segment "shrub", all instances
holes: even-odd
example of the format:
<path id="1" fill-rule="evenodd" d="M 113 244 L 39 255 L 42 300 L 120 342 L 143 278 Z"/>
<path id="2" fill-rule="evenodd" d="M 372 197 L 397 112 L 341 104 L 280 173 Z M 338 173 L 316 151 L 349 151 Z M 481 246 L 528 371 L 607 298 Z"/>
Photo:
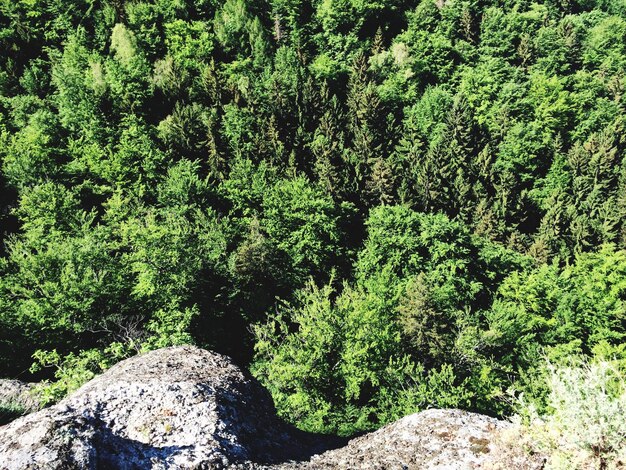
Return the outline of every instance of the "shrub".
<path id="1" fill-rule="evenodd" d="M 547 383 L 549 390 L 548 399 L 548 413 L 539 416 L 534 405 L 529 405 L 522 396 L 518 419 L 522 425 L 522 432 L 527 438 L 533 451 L 543 453 L 547 456 L 546 469 L 617 469 L 626 467 L 626 378 L 626 374 L 612 362 L 602 360 L 591 362 L 582 361 L 566 367 L 558 367 L 548 363 Z"/>
<path id="2" fill-rule="evenodd" d="M 10 401 L 0 401 L 0 426 L 7 424 L 16 419 L 22 416 L 26 413 L 25 409 L 18 402 Z"/>

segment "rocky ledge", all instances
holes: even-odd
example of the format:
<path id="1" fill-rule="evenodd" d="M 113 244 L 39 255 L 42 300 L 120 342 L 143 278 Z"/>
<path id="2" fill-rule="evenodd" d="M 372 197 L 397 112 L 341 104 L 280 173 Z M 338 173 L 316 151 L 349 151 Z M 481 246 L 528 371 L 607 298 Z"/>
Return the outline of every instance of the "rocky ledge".
<path id="1" fill-rule="evenodd" d="M 497 434 L 508 424 L 485 416 L 454 410 L 430 410 L 406 417 L 375 432 L 357 438 L 347 443 L 326 437 L 303 433 L 279 420 L 268 394 L 257 382 L 239 369 L 227 357 L 192 347 L 179 347 L 159 350 L 121 362 L 55 406 L 28 415 L 0 428 L 0 469 L 96 469 L 141 469 L 240 468 L 244 469 L 289 468 L 453 469 L 498 468 Z M 521 466 L 534 467 L 521 453 L 515 457 Z"/>

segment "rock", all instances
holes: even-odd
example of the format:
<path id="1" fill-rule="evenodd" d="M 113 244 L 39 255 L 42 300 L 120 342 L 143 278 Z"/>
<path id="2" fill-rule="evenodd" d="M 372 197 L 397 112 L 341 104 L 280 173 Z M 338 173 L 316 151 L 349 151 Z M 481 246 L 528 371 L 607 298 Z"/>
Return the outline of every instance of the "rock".
<path id="1" fill-rule="evenodd" d="M 335 448 L 343 441 L 301 432 L 279 420 L 268 393 L 254 380 L 221 355 L 186 346 L 155 351 L 123 361 L 87 384 L 57 405 L 18 419 L 0 429 L 0 469 L 191 469 L 239 468 L 244 469 L 362 469 L 459 469 L 484 468 L 498 456 L 494 436 L 508 425 L 492 418 L 456 410 L 431 410 L 406 417 L 377 431 L 354 439 L 342 448 Z M 508 452 L 519 462 L 525 462 L 523 454 Z M 518 466 L 508 468 L 534 468 Z"/>
<path id="2" fill-rule="evenodd" d="M 308 463 L 302 464 L 301 468 L 322 469 L 398 469 L 415 470 L 419 469 L 444 470 L 486 469 L 507 468 L 506 463 L 515 459 L 516 465 L 508 469 L 542 469 L 542 461 L 529 460 L 520 449 L 513 453 L 507 448 L 508 455 L 504 455 L 500 438 L 501 433 L 511 425 L 509 423 L 478 414 L 457 410 L 436 410 L 432 409 L 405 417 L 374 432 L 351 440 L 345 447 L 314 456 Z"/>
<path id="3" fill-rule="evenodd" d="M 247 468 L 256 468 L 282 460 L 304 458 L 323 448 L 324 438 L 314 445 L 314 436 L 308 436 L 279 421 L 268 393 L 224 356 L 191 347 L 177 347 L 155 351 L 123 361 L 90 382 L 54 407 L 26 416 L 0 428 L 0 468 L 12 469 L 127 468 L 221 468 L 237 464 Z"/>

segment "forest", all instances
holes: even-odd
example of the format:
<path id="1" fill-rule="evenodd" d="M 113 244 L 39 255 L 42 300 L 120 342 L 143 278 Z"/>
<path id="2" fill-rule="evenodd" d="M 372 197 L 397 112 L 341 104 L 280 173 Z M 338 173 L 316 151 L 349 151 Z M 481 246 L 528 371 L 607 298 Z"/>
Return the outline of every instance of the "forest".
<path id="1" fill-rule="evenodd" d="M 626 370 L 626 2 L 619 0 L 8 0 L 0 2 L 0 376 L 42 382 L 41 401 L 51 404 L 122 359 L 151 349 L 191 343 L 233 357 L 269 389 L 280 415 L 304 430 L 345 435 L 370 430 L 410 413 L 428 408 L 459 408 L 505 418 L 513 413 L 515 398 L 524 395 L 548 411 L 546 378 L 553 366 L 566 366 L 576 360 L 606 360 Z"/>

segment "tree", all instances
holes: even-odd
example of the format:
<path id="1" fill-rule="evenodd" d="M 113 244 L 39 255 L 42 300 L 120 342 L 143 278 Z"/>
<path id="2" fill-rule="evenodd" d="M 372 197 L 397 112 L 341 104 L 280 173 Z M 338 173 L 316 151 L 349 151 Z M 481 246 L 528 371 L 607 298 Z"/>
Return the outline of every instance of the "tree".
<path id="1" fill-rule="evenodd" d="M 338 223 L 340 217 L 349 211 L 349 207 L 338 205 L 318 188 L 303 178 L 279 181 L 263 196 L 263 216 L 260 223 L 279 251 L 287 254 L 290 260 L 292 281 L 289 283 L 293 286 L 301 286 L 310 275 L 317 277 L 322 275 L 327 276 L 332 268 L 340 261 L 343 254 L 340 247 L 343 235 Z"/>
<path id="2" fill-rule="evenodd" d="M 327 108 L 321 118 L 310 144 L 312 152 L 315 157 L 314 171 L 318 181 L 326 191 L 336 197 L 340 196 L 346 184 L 347 177 L 342 158 L 345 151 L 344 142 L 345 134 L 342 129 L 343 117 L 339 100 L 336 95 L 328 97 L 329 90 L 325 87 L 323 95 L 324 104 Z"/>
<path id="3" fill-rule="evenodd" d="M 424 272 L 408 282 L 405 295 L 399 300 L 398 310 L 399 316 L 398 320 L 410 346 L 412 354 L 427 366 L 431 366 L 435 363 L 444 361 L 452 355 L 450 349 L 454 343 L 453 318 L 448 318 L 444 312 L 439 311 L 436 302 L 433 298 L 432 290 L 428 285 L 428 280 Z"/>
<path id="4" fill-rule="evenodd" d="M 561 269 L 555 264 L 542 266 L 524 274 L 514 273 L 503 282 L 492 307 L 487 316 L 497 353 L 503 357 L 502 363 L 510 366 L 513 373 L 520 374 L 539 365 L 544 354 L 556 361 L 561 361 L 571 354 L 591 354 L 594 348 L 602 343 L 617 345 L 622 341 L 625 333 L 623 328 L 624 306 L 621 297 L 624 286 L 625 260 L 624 253 L 609 245 L 604 247 L 597 253 L 579 255 L 571 266 Z M 522 381 L 522 386 L 530 386 L 526 384 Z"/>

